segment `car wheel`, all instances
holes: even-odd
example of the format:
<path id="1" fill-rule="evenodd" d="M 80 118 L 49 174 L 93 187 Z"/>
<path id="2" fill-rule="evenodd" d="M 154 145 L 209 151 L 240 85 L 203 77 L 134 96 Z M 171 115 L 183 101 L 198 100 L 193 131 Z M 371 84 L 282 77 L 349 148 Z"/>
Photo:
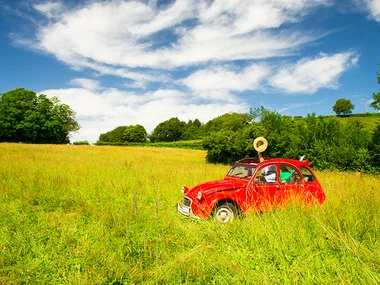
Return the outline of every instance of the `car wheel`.
<path id="1" fill-rule="evenodd" d="M 231 203 L 227 202 L 217 206 L 214 213 L 214 218 L 215 216 L 216 221 L 223 223 L 227 223 L 233 221 L 237 214 L 237 211 L 236 206 Z"/>

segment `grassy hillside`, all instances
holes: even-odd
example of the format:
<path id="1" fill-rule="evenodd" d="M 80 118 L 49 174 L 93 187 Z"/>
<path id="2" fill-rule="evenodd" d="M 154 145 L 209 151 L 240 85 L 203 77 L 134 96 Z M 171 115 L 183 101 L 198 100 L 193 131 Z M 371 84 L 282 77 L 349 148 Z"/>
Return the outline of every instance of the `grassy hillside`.
<path id="1" fill-rule="evenodd" d="M 380 113 L 364 113 L 362 114 L 354 114 L 347 116 L 321 116 L 324 117 L 332 117 L 336 118 L 342 122 L 342 123 L 346 123 L 347 121 L 352 119 L 356 119 L 360 120 L 363 124 L 365 129 L 371 131 L 371 133 L 379 122 L 380 125 Z M 299 117 L 295 117 L 293 118 L 297 121 L 303 120 L 306 118 Z"/>
<path id="2" fill-rule="evenodd" d="M 211 220 L 196 222 L 183 219 L 175 212 L 175 205 L 182 197 L 180 190 L 182 185 L 192 186 L 201 182 L 223 178 L 229 166 L 205 164 L 205 151 L 163 148 L 31 145 L 14 144 L 0 144 L 0 284 L 294 284 L 380 284 L 380 206 L 379 177 L 341 173 L 321 172 L 317 174 L 326 191 L 327 201 L 323 206 L 306 208 L 295 205 L 280 211 L 251 215 L 227 225 L 220 225 Z"/>
<path id="3" fill-rule="evenodd" d="M 366 114 L 354 114 L 348 117 L 342 117 L 338 118 L 344 123 L 345 122 L 350 119 L 348 118 L 354 118 L 360 120 L 363 124 L 365 128 L 366 129 L 372 131 L 376 126 L 376 125 L 380 123 L 380 113 L 368 113 Z"/>

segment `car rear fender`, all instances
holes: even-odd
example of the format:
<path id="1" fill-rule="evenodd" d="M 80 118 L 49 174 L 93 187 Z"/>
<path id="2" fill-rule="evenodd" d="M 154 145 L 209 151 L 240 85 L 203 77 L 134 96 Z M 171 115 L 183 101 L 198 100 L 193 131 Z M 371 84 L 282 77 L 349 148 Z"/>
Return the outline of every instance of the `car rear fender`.
<path id="1" fill-rule="evenodd" d="M 306 191 L 305 192 L 308 202 L 317 202 L 321 204 L 325 201 L 326 197 L 324 192 L 322 189 L 322 188 L 318 182 L 315 182 L 311 183 L 305 183 L 305 187 Z"/>

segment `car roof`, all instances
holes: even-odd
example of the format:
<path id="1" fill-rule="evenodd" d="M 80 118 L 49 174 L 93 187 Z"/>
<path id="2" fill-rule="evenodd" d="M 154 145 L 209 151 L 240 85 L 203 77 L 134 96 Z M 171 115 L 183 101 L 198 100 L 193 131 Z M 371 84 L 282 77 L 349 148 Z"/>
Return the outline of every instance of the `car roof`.
<path id="1" fill-rule="evenodd" d="M 274 158 L 272 159 L 268 159 L 262 162 L 263 164 L 272 163 L 284 163 L 291 164 L 299 168 L 301 166 L 310 166 L 310 161 L 308 160 L 304 160 L 290 159 L 278 158 Z"/>
<path id="2" fill-rule="evenodd" d="M 255 157 L 248 157 L 250 158 L 245 158 L 234 163 L 237 164 L 256 164 L 260 163 L 259 158 Z"/>
<path id="3" fill-rule="evenodd" d="M 310 165 L 310 161 L 306 160 L 301 161 L 296 159 L 275 158 L 274 158 L 269 158 L 271 159 L 266 159 L 261 163 L 263 164 L 276 163 L 284 163 L 291 164 L 299 168 L 301 166 L 308 166 Z M 260 164 L 259 158 L 255 157 L 251 157 L 249 158 L 245 158 L 236 162 L 235 161 L 235 165 L 240 164 L 247 165 L 256 165 Z"/>

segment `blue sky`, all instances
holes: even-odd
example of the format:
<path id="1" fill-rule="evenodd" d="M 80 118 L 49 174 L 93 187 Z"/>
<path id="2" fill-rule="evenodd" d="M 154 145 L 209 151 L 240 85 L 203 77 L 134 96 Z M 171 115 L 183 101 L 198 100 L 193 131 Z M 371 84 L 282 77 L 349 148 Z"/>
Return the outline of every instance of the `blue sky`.
<path id="1" fill-rule="evenodd" d="M 230 0 L 200 1 L 196 0 L 84 1 L 46 1 L 34 0 L 24 1 L 0 0 L 0 93 L 21 87 L 51 96 L 57 96 L 76 111 L 76 117 L 82 128 L 78 133 L 72 134 L 71 141 L 84 140 L 95 142 L 101 134 L 118 126 L 141 124 L 150 132 L 159 123 L 175 116 L 184 121 L 197 118 L 204 122 L 228 112 L 245 112 L 260 105 L 290 116 L 306 116 L 308 112 L 324 115 L 333 114 L 332 107 L 338 98 L 348 98 L 355 106 L 354 113 L 375 112 L 369 105 L 373 93 L 379 90 L 375 73 L 380 70 L 380 0 Z"/>

